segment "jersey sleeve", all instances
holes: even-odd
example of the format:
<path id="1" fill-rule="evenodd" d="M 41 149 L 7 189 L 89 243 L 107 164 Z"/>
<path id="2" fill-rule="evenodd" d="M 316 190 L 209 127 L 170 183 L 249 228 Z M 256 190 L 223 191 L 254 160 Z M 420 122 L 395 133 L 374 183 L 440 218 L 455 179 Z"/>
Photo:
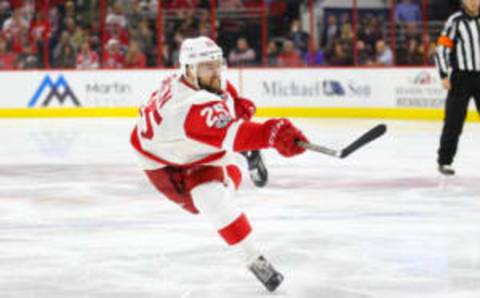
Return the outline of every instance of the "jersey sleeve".
<path id="1" fill-rule="evenodd" d="M 451 64 L 450 57 L 451 52 L 454 47 L 457 33 L 457 27 L 458 13 L 453 15 L 449 18 L 445 24 L 442 32 L 439 38 L 437 43 L 438 45 L 436 50 L 435 59 L 436 64 L 441 78 L 445 78 L 449 76 L 448 75 L 449 68 Z"/>
<path id="2" fill-rule="evenodd" d="M 221 149 L 227 149 L 232 141 L 230 138 L 233 138 L 240 124 L 240 121 L 234 119 L 227 106 L 223 101 L 213 101 L 208 103 L 192 105 L 187 114 L 184 125 L 185 133 L 189 138 L 204 144 L 212 146 Z"/>
<path id="3" fill-rule="evenodd" d="M 235 119 L 228 110 L 227 105 L 221 101 L 216 101 L 203 104 L 192 105 L 186 117 L 184 127 L 187 137 L 201 143 L 221 149 L 225 150 L 242 151 L 263 149 L 268 147 L 268 137 L 262 124 L 249 121 L 244 121 L 240 119 Z"/>

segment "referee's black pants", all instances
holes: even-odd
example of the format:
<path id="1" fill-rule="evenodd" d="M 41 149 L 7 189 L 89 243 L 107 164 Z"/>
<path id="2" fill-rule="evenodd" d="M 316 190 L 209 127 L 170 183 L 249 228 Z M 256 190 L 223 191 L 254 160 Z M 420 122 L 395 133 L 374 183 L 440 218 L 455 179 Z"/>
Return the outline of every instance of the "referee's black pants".
<path id="1" fill-rule="evenodd" d="M 480 72 L 471 72 L 453 71 L 451 78 L 451 90 L 449 90 L 446 102 L 444 124 L 440 141 L 440 147 L 438 151 L 438 164 L 443 165 L 448 165 L 452 163 L 457 150 L 460 135 L 461 135 L 466 117 L 470 98 L 474 98 L 477 109 L 480 113 Z"/>

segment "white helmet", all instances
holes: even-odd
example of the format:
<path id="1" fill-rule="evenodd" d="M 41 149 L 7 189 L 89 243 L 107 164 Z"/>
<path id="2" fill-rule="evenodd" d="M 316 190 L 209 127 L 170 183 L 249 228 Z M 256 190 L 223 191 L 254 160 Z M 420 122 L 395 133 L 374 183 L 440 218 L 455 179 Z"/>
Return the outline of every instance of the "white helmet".
<path id="1" fill-rule="evenodd" d="M 181 46 L 179 56 L 179 62 L 181 69 L 182 74 L 186 75 L 187 66 L 189 66 L 195 76 L 196 81 L 197 79 L 197 66 L 199 63 L 213 61 L 223 61 L 223 51 L 214 41 L 209 38 L 204 36 L 193 38 L 189 38 L 184 40 Z M 226 85 L 226 67 L 225 64 L 222 68 L 221 79 L 223 89 Z"/>

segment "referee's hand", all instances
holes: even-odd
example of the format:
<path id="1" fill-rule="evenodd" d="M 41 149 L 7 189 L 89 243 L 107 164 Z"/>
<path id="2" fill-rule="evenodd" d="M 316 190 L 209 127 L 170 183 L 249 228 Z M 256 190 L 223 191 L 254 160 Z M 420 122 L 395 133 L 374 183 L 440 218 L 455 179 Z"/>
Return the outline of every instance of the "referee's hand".
<path id="1" fill-rule="evenodd" d="M 449 90 L 451 89 L 451 82 L 449 78 L 444 78 L 446 79 L 442 79 L 442 85 L 444 89 Z"/>

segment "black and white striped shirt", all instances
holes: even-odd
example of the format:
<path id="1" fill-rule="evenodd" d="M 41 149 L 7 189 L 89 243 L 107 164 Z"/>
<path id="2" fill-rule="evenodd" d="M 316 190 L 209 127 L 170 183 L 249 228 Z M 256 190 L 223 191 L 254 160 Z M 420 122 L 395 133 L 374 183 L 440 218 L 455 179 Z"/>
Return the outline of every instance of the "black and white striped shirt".
<path id="1" fill-rule="evenodd" d="M 448 77 L 449 69 L 463 71 L 480 72 L 480 17 L 471 17 L 462 10 L 450 16 L 439 39 L 435 57 L 436 64 L 442 78 Z"/>

